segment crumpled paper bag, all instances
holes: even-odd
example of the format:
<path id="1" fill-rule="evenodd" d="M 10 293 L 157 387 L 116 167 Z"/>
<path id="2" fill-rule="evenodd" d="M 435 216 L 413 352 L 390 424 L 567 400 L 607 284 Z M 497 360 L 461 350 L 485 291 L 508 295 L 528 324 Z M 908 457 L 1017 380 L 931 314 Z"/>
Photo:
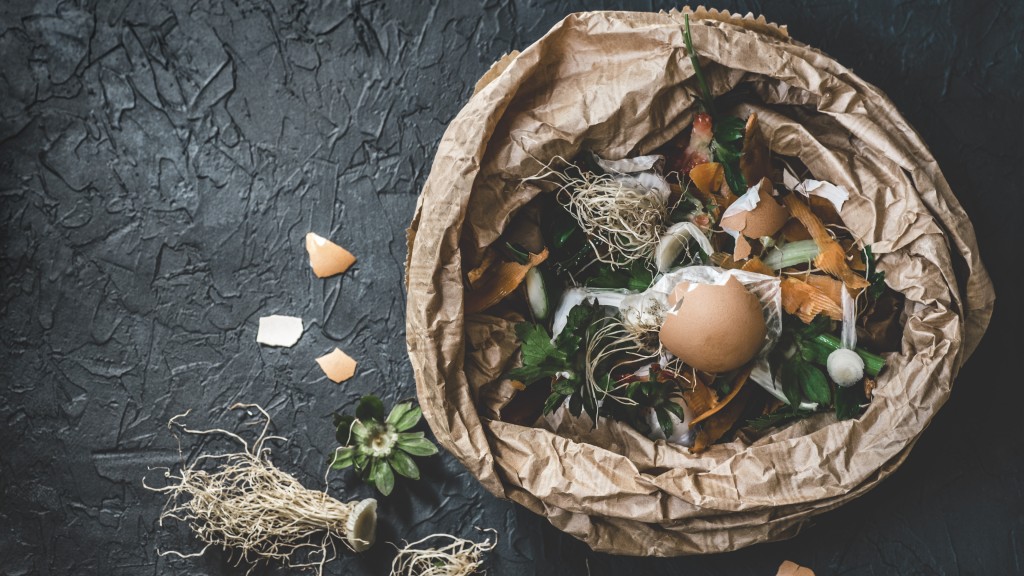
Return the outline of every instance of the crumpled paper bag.
<path id="1" fill-rule="evenodd" d="M 515 390 L 500 375 L 517 361 L 513 322 L 484 314 L 463 314 L 463 271 L 472 268 L 516 212 L 541 190 L 525 182 L 556 157 L 571 158 L 588 149 L 610 160 L 649 153 L 690 125 L 699 93 L 682 38 L 683 13 L 594 12 L 569 15 L 532 46 L 501 58 L 478 83 L 476 91 L 444 134 L 409 231 L 407 342 L 423 412 L 437 439 L 495 495 L 518 502 L 599 551 L 637 555 L 672 555 L 719 552 L 794 536 L 809 519 L 861 495 L 894 472 L 948 396 L 957 371 L 977 345 L 991 318 L 995 292 L 980 259 L 972 226 L 924 143 L 882 93 L 824 54 L 789 38 L 785 29 L 759 20 L 699 9 L 692 14 L 692 38 L 714 94 L 746 84 L 755 96 L 733 112 L 743 117 L 756 111 L 772 153 L 798 157 L 815 175 L 852 191 L 841 215 L 854 234 L 873 247 L 890 286 L 906 295 L 903 350 L 891 356 L 868 409 L 858 420 L 838 422 L 828 413 L 786 427 L 747 445 L 738 439 L 696 456 L 683 447 L 651 441 L 625 424 L 606 422 L 596 429 L 567 418 L 555 429 L 521 427 L 496 419 Z"/>

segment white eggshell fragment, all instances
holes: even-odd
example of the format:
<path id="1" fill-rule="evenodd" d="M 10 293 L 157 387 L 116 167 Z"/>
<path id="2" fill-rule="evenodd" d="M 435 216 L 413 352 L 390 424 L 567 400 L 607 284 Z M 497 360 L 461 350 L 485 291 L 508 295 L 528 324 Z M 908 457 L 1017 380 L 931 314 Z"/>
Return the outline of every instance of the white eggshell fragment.
<path id="1" fill-rule="evenodd" d="M 272 315 L 259 318 L 259 327 L 256 340 L 259 344 L 278 347 L 290 347 L 297 343 L 303 332 L 302 318 L 278 315 Z"/>
<path id="2" fill-rule="evenodd" d="M 812 196 L 818 196 L 829 200 L 833 205 L 837 213 L 841 213 L 843 204 L 849 199 L 849 193 L 844 187 L 835 185 L 829 182 L 807 179 L 796 185 L 794 191 L 801 193 L 806 197 Z"/>

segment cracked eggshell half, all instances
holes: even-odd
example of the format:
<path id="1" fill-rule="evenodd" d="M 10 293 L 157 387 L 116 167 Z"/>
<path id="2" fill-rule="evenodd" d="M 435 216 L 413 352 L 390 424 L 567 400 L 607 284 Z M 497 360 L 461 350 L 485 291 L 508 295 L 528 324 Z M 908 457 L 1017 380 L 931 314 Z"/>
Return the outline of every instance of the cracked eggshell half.
<path id="1" fill-rule="evenodd" d="M 763 178 L 757 187 L 752 187 L 739 199 L 731 205 L 721 217 L 721 227 L 728 232 L 741 233 L 748 238 L 757 239 L 766 236 L 772 236 L 782 228 L 790 217 L 789 211 L 771 196 L 772 184 L 767 178 Z"/>
<path id="2" fill-rule="evenodd" d="M 723 285 L 680 283 L 673 291 L 670 300 L 678 303 L 677 307 L 667 313 L 659 334 L 660 339 L 665 348 L 690 366 L 705 372 L 720 373 L 740 368 L 754 357 L 764 344 L 767 330 L 760 301 L 735 278 L 730 276 Z"/>

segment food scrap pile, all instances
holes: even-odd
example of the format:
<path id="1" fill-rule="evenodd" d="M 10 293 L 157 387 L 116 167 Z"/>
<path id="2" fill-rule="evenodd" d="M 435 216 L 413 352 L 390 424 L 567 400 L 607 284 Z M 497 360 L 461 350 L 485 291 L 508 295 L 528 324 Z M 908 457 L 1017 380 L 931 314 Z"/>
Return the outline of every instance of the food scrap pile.
<path id="1" fill-rule="evenodd" d="M 797 159 L 772 155 L 756 113 L 743 118 L 731 113 L 744 95 L 731 93 L 712 99 L 689 41 L 688 21 L 685 35 L 701 93 L 691 126 L 653 155 L 611 160 L 588 151 L 572 161 L 555 160 L 533 183 L 546 190 L 517 213 L 501 237 L 466 275 L 466 311 L 520 319 L 521 364 L 506 373 L 519 392 L 502 411 L 503 420 L 532 425 L 540 415 L 565 410 L 577 417 L 585 413 L 596 426 L 605 418 L 623 421 L 653 439 L 664 439 L 700 453 L 715 443 L 737 437 L 754 438 L 771 428 L 821 412 L 833 412 L 838 419 L 856 418 L 868 403 L 885 360 L 879 355 L 899 348 L 902 296 L 887 287 L 871 250 L 844 226 L 840 213 L 851 192 L 838 185 L 814 179 Z"/>

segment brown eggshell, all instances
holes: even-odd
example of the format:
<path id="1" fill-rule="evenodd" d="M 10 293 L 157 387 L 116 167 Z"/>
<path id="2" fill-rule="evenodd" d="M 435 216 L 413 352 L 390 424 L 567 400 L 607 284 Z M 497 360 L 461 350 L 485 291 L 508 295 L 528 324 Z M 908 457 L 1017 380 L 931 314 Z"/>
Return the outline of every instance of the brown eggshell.
<path id="1" fill-rule="evenodd" d="M 687 281 L 682 281 L 676 285 L 668 296 L 667 301 L 670 308 L 675 306 L 676 303 L 681 301 L 689 288 L 691 284 Z"/>
<path id="2" fill-rule="evenodd" d="M 668 313 L 659 333 L 661 342 L 671 353 L 698 370 L 715 373 L 726 372 L 740 367 L 753 358 L 763 345 L 767 332 L 759 300 L 752 294 L 733 276 L 723 285 L 701 285 L 684 293 L 682 302 L 677 311 Z"/>
<path id="3" fill-rule="evenodd" d="M 336 275 L 344 272 L 356 262 L 355 256 L 337 244 L 312 232 L 306 234 L 305 245 L 309 258 L 310 265 L 317 277 L 324 278 Z"/>
<path id="4" fill-rule="evenodd" d="M 351 378 L 356 372 L 357 362 L 342 351 L 335 347 L 331 352 L 315 359 L 329 379 L 337 383 L 343 382 Z"/>
<path id="5" fill-rule="evenodd" d="M 789 211 L 771 196 L 772 185 L 769 179 L 765 178 L 760 181 L 758 193 L 759 199 L 757 206 L 752 210 L 734 214 L 722 219 L 721 228 L 741 233 L 749 238 L 760 238 L 764 236 L 772 236 L 784 226 L 789 218 Z"/>

